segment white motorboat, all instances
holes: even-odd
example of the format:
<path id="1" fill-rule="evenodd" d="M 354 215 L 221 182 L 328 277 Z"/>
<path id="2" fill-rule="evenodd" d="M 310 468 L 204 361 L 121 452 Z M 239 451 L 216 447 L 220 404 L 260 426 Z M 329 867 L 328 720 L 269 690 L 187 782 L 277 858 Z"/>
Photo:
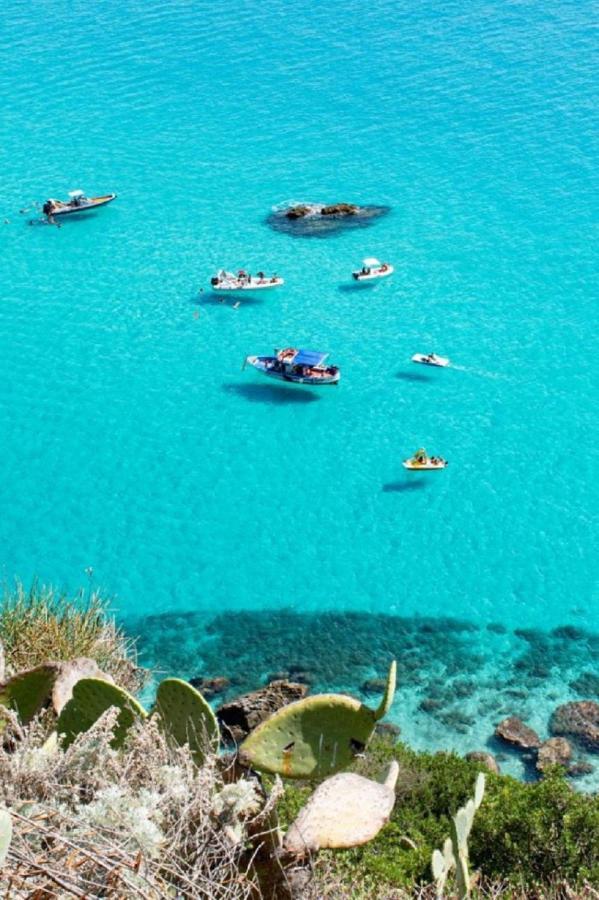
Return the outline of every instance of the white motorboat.
<path id="1" fill-rule="evenodd" d="M 410 459 L 404 460 L 402 464 L 404 468 L 412 470 L 435 470 L 447 468 L 448 463 L 444 458 L 435 456 L 429 457 L 424 449 L 418 449 Z"/>
<path id="2" fill-rule="evenodd" d="M 291 348 L 287 348 L 279 350 L 275 349 L 273 356 L 247 356 L 244 365 L 249 364 L 254 368 L 268 377 L 283 381 L 313 386 L 331 385 L 339 383 L 340 373 L 338 367 L 323 365 L 329 354 L 311 350 Z"/>
<path id="3" fill-rule="evenodd" d="M 394 267 L 388 263 L 382 263 L 376 258 L 370 257 L 364 259 L 362 269 L 353 272 L 352 277 L 359 282 L 367 282 L 382 278 L 387 277 L 393 273 Z"/>
<path id="4" fill-rule="evenodd" d="M 450 359 L 439 356 L 434 353 L 424 354 L 416 353 L 411 358 L 412 362 L 431 366 L 442 367 L 447 367 L 450 363 Z"/>
<path id="5" fill-rule="evenodd" d="M 267 276 L 262 272 L 258 272 L 254 277 L 244 270 L 239 270 L 237 274 L 221 269 L 211 279 L 211 284 L 213 291 L 231 294 L 243 292 L 255 292 L 272 289 L 280 286 L 284 284 L 284 279 L 275 275 L 271 276 Z"/>

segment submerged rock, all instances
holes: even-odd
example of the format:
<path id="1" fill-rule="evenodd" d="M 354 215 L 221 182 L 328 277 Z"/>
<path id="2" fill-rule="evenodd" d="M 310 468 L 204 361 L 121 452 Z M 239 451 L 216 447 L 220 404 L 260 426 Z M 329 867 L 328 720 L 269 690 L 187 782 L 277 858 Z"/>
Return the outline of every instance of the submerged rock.
<path id="1" fill-rule="evenodd" d="M 307 685 L 280 680 L 272 682 L 266 687 L 244 695 L 228 703 L 222 705 L 215 711 L 225 739 L 239 743 L 255 728 L 280 708 L 304 697 L 308 691 Z"/>
<path id="2" fill-rule="evenodd" d="M 560 706 L 553 713 L 550 723 L 551 734 L 568 736 L 578 741 L 581 745 L 594 752 L 599 752 L 599 703 L 589 700 L 569 702 Z"/>
<path id="3" fill-rule="evenodd" d="M 599 675 L 588 671 L 580 673 L 579 677 L 570 683 L 570 687 L 579 694 L 586 696 L 594 696 L 599 697 Z"/>
<path id="4" fill-rule="evenodd" d="M 274 207 L 266 222 L 275 230 L 296 236 L 318 236 L 323 237 L 348 227 L 363 227 L 389 212 L 388 206 L 361 206 L 350 203 L 343 202 L 328 205 L 319 203 L 298 203 L 284 204 Z"/>
<path id="5" fill-rule="evenodd" d="M 496 726 L 495 735 L 499 738 L 519 749 L 526 750 L 532 750 L 541 747 L 541 741 L 536 732 L 524 723 L 517 716 L 511 716 L 504 719 Z"/>
<path id="6" fill-rule="evenodd" d="M 197 677 L 189 679 L 190 684 L 202 693 L 205 697 L 209 699 L 218 694 L 224 693 L 231 685 L 230 679 L 223 676 L 219 676 L 211 678 Z"/>
<path id="7" fill-rule="evenodd" d="M 470 761 L 477 762 L 486 767 L 490 771 L 496 774 L 500 774 L 500 766 L 493 754 L 485 751 L 472 751 L 465 754 L 465 759 Z"/>
<path id="8" fill-rule="evenodd" d="M 590 774 L 594 771 L 593 765 L 586 761 L 577 761 L 568 766 L 567 774 L 571 777 L 575 778 Z"/>
<path id="9" fill-rule="evenodd" d="M 555 765 L 567 766 L 570 761 L 572 754 L 572 749 L 570 744 L 564 737 L 553 737 L 543 743 L 539 749 L 537 760 L 536 767 L 539 772 L 543 772 L 548 768 Z"/>

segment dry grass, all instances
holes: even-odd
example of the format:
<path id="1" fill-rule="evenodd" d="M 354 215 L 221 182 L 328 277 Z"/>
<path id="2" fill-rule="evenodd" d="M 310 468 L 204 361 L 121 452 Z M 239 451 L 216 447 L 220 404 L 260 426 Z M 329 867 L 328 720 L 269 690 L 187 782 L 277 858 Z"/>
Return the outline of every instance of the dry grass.
<path id="1" fill-rule="evenodd" d="M 198 770 L 186 748 L 173 751 L 165 741 L 156 723 L 151 721 L 133 733 L 125 753 L 110 748 L 111 729 L 116 713 L 112 709 L 88 732 L 82 735 L 65 751 L 44 752 L 39 746 L 44 723 L 37 723 L 27 730 L 14 753 L 0 753 L 0 797 L 12 811 L 14 832 L 6 864 L 0 871 L 0 897 L 44 899 L 70 897 L 129 897 L 159 900 L 176 897 L 221 900 L 248 900 L 259 895 L 242 846 L 232 844 L 214 812 L 214 797 L 224 786 L 214 759 Z"/>
<path id="2" fill-rule="evenodd" d="M 9 674 L 29 668 L 50 660 L 68 660 L 80 656 L 90 657 L 120 685 L 133 692 L 139 691 L 145 679 L 145 672 L 136 665 L 134 643 L 121 631 L 108 611 L 107 603 L 99 593 L 81 591 L 72 598 L 36 583 L 27 592 L 20 582 L 12 589 L 5 588 L 0 601 L 0 640 L 4 647 L 6 669 Z"/>

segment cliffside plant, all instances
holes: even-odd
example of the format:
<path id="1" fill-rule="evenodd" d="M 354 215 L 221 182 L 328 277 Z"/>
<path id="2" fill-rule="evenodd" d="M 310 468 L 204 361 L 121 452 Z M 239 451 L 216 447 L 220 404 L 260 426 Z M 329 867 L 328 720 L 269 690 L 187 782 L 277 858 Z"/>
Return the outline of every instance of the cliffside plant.
<path id="1" fill-rule="evenodd" d="M 135 693 L 143 684 L 145 674 L 136 664 L 134 643 L 119 629 L 109 611 L 107 602 L 99 592 L 78 591 L 72 598 L 35 582 L 28 591 L 18 581 L 13 588 L 4 587 L 0 600 L 0 640 L 4 648 L 6 674 L 0 678 L 52 661 L 70 660 L 76 657 L 90 657 L 121 686 Z"/>

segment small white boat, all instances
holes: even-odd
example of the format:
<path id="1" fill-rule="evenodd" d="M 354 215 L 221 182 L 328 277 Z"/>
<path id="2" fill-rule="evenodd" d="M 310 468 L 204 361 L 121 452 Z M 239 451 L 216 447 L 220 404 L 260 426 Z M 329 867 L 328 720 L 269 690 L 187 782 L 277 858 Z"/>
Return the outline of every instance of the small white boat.
<path id="1" fill-rule="evenodd" d="M 412 362 L 439 367 L 447 367 L 450 363 L 450 359 L 439 356 L 434 353 L 424 354 L 416 353 L 411 358 Z"/>
<path id="2" fill-rule="evenodd" d="M 247 356 L 244 365 L 249 364 L 254 368 L 268 377 L 283 381 L 314 386 L 330 385 L 337 384 L 340 379 L 339 367 L 323 365 L 329 354 L 316 351 L 292 348 L 287 348 L 279 350 L 275 349 L 273 356 Z"/>
<path id="3" fill-rule="evenodd" d="M 430 458 L 424 449 L 418 449 L 411 458 L 403 461 L 403 467 L 412 470 L 435 470 L 447 468 L 448 463 L 444 458 L 433 456 Z"/>
<path id="4" fill-rule="evenodd" d="M 386 277 L 393 273 L 394 267 L 388 263 L 382 263 L 376 258 L 371 257 L 363 259 L 363 266 L 361 270 L 354 271 L 352 274 L 353 279 L 360 282 L 367 282 Z"/>
<path id="5" fill-rule="evenodd" d="M 239 270 L 237 274 L 221 269 L 211 279 L 211 284 L 213 291 L 231 294 L 243 292 L 255 292 L 272 289 L 280 286 L 284 284 L 284 280 L 276 275 L 270 276 L 266 276 L 263 272 L 259 272 L 254 277 L 244 270 Z"/>

